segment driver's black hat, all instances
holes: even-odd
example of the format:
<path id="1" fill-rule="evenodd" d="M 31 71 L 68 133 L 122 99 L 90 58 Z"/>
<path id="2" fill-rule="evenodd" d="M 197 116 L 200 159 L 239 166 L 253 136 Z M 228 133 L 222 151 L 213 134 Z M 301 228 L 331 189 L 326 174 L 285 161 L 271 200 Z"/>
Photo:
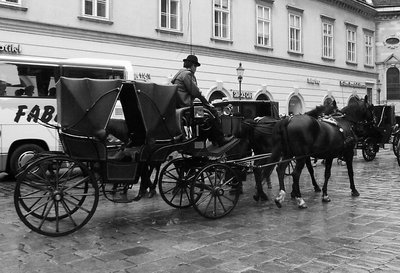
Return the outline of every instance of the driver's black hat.
<path id="1" fill-rule="evenodd" d="M 186 59 L 182 60 L 184 61 L 187 61 L 192 63 L 193 64 L 197 67 L 201 65 L 198 61 L 198 58 L 194 55 L 188 55 Z"/>

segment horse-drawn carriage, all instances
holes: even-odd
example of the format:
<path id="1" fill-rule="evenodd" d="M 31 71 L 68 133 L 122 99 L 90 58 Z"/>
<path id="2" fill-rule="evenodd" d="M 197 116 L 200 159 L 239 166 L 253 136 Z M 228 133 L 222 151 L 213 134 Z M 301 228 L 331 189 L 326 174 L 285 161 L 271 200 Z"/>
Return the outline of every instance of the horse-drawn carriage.
<path id="1" fill-rule="evenodd" d="M 375 158 L 378 151 L 379 151 L 380 147 L 384 147 L 385 144 L 392 144 L 394 153 L 396 155 L 397 144 L 400 134 L 400 132 L 396 126 L 395 110 L 394 106 L 386 105 L 375 105 L 374 108 L 374 113 L 376 120 L 374 125 L 367 126 L 363 126 L 359 135 L 360 136 L 356 147 L 362 150 L 363 158 L 367 161 L 371 161 Z"/>
<path id="2" fill-rule="evenodd" d="M 240 174 L 224 162 L 226 153 L 240 141 L 235 138 L 220 148 L 207 143 L 208 124 L 207 113 L 201 105 L 182 109 L 176 109 L 175 102 L 176 86 L 166 86 L 150 83 L 115 80 L 101 80 L 61 78 L 57 85 L 57 97 L 58 125 L 50 127 L 57 128 L 65 152 L 48 152 L 39 154 L 23 167 L 19 172 L 15 189 L 14 202 L 16 210 L 23 223 L 36 232 L 50 236 L 62 236 L 78 230 L 90 220 L 98 205 L 100 189 L 110 201 L 118 194 L 126 194 L 133 185 L 137 184 L 144 168 L 150 164 L 160 164 L 166 162 L 171 153 L 176 152 L 180 155 L 166 163 L 160 173 L 158 180 L 160 194 L 167 203 L 175 207 L 186 207 L 193 206 L 202 216 L 210 218 L 220 218 L 232 211 L 239 199 L 239 192 L 236 188 L 240 181 Z M 118 98 L 121 104 L 129 134 L 130 141 L 122 150 L 108 145 L 106 128 Z"/>

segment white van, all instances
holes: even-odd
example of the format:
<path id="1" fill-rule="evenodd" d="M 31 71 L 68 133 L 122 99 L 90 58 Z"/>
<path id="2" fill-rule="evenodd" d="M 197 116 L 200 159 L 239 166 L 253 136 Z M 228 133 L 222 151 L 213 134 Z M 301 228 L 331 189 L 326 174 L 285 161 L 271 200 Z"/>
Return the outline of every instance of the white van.
<path id="1" fill-rule="evenodd" d="M 0 56 L 0 172 L 4 171 L 11 175 L 15 175 L 19 167 L 32 157 L 35 152 L 48 151 L 57 151 L 61 149 L 56 130 L 45 127 L 37 123 L 38 119 L 47 123 L 56 123 L 56 112 L 55 85 L 60 76 L 79 78 L 110 79 L 123 79 L 134 80 L 132 64 L 127 61 L 82 58 L 70 59 L 58 59 L 12 56 Z"/>

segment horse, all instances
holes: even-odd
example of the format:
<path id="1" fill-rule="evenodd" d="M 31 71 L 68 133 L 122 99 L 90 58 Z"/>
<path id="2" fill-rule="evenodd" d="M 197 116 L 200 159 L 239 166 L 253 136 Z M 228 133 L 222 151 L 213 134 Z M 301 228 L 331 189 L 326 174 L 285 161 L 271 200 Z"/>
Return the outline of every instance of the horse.
<path id="1" fill-rule="evenodd" d="M 304 200 L 301 196 L 299 185 L 299 179 L 307 158 L 312 157 L 325 160 L 325 165 L 324 184 L 322 190 L 322 202 L 331 202 L 327 192 L 328 182 L 331 175 L 331 167 L 334 158 L 341 158 L 345 160 L 348 172 L 351 192 L 352 196 L 356 197 L 360 195 L 355 186 L 354 180 L 353 165 L 354 148 L 357 142 L 357 136 L 354 129 L 357 125 L 364 124 L 374 124 L 373 104 L 368 103 L 368 98 L 366 95 L 364 99 L 359 99 L 340 110 L 343 114 L 338 116 L 334 116 L 332 122 L 325 122 L 306 115 L 299 115 L 284 119 L 278 122 L 274 128 L 272 136 L 274 145 L 268 162 L 278 162 L 277 170 L 280 188 L 278 195 L 275 199 L 276 206 L 281 207 L 285 197 L 285 187 L 283 177 L 282 163 L 295 157 L 297 162 L 292 174 L 293 178 L 293 189 L 299 208 L 306 208 L 307 206 Z M 267 172 L 272 173 L 273 166 L 267 166 Z"/>
<path id="2" fill-rule="evenodd" d="M 271 152 L 274 145 L 272 137 L 273 128 L 280 119 L 266 116 L 261 118 L 257 118 L 254 120 L 247 120 L 243 122 L 243 131 L 239 137 L 241 141 L 238 146 L 242 151 L 238 153 L 246 154 L 244 151 L 251 149 L 255 155 L 266 154 Z M 265 179 L 269 180 L 271 172 L 268 172 L 268 169 L 263 167 L 258 167 L 268 163 L 269 159 L 266 158 L 255 160 L 254 174 L 256 185 L 256 192 L 253 197 L 256 202 L 257 200 L 266 201 L 269 199 L 263 189 L 262 181 Z M 337 107 L 336 101 L 332 101 L 331 103 L 317 106 L 313 109 L 305 113 L 306 114 L 316 119 L 320 117 L 320 116 L 329 115 L 337 112 L 338 108 Z M 306 158 L 306 159 L 306 165 L 311 177 L 312 182 L 315 192 L 322 192 L 316 181 L 310 157 Z M 280 165 L 285 170 L 289 162 L 285 163 Z"/>

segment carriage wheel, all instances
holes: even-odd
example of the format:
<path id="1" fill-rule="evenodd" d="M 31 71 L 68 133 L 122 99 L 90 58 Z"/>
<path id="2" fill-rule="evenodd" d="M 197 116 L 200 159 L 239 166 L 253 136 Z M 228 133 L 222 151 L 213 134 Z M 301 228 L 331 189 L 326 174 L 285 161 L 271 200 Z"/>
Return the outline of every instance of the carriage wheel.
<path id="1" fill-rule="evenodd" d="M 376 142 L 371 138 L 366 138 L 364 141 L 362 151 L 363 159 L 364 157 L 365 161 L 372 161 L 376 156 L 377 151 L 376 148 Z"/>
<path id="2" fill-rule="evenodd" d="M 400 137 L 400 134 L 398 133 L 394 135 L 393 138 L 392 144 L 393 146 L 393 151 L 396 157 L 398 153 L 398 145 Z"/>
<path id="3" fill-rule="evenodd" d="M 226 164 L 218 163 L 214 163 L 208 165 L 202 169 L 201 169 L 192 182 L 190 192 L 190 196 L 193 201 L 193 206 L 199 214 L 207 218 L 217 219 L 229 214 L 234 208 L 239 200 L 240 192 L 240 184 L 235 172 Z"/>
<path id="4" fill-rule="evenodd" d="M 186 208 L 191 206 L 190 191 L 190 183 L 197 173 L 198 168 L 195 167 L 195 165 L 191 164 L 192 160 L 185 158 L 176 158 L 167 163 L 163 168 L 160 173 L 158 186 L 159 188 L 159 192 L 164 201 L 169 205 L 176 208 Z"/>
<path id="5" fill-rule="evenodd" d="M 99 196 L 99 192 L 97 182 L 90 170 L 83 164 L 66 156 L 50 156 L 41 158 L 30 164 L 18 178 L 14 193 L 14 204 L 18 215 L 23 223 L 35 232 L 49 236 L 61 236 L 69 234 L 83 227 L 90 219 L 93 215 L 97 207 Z"/>

